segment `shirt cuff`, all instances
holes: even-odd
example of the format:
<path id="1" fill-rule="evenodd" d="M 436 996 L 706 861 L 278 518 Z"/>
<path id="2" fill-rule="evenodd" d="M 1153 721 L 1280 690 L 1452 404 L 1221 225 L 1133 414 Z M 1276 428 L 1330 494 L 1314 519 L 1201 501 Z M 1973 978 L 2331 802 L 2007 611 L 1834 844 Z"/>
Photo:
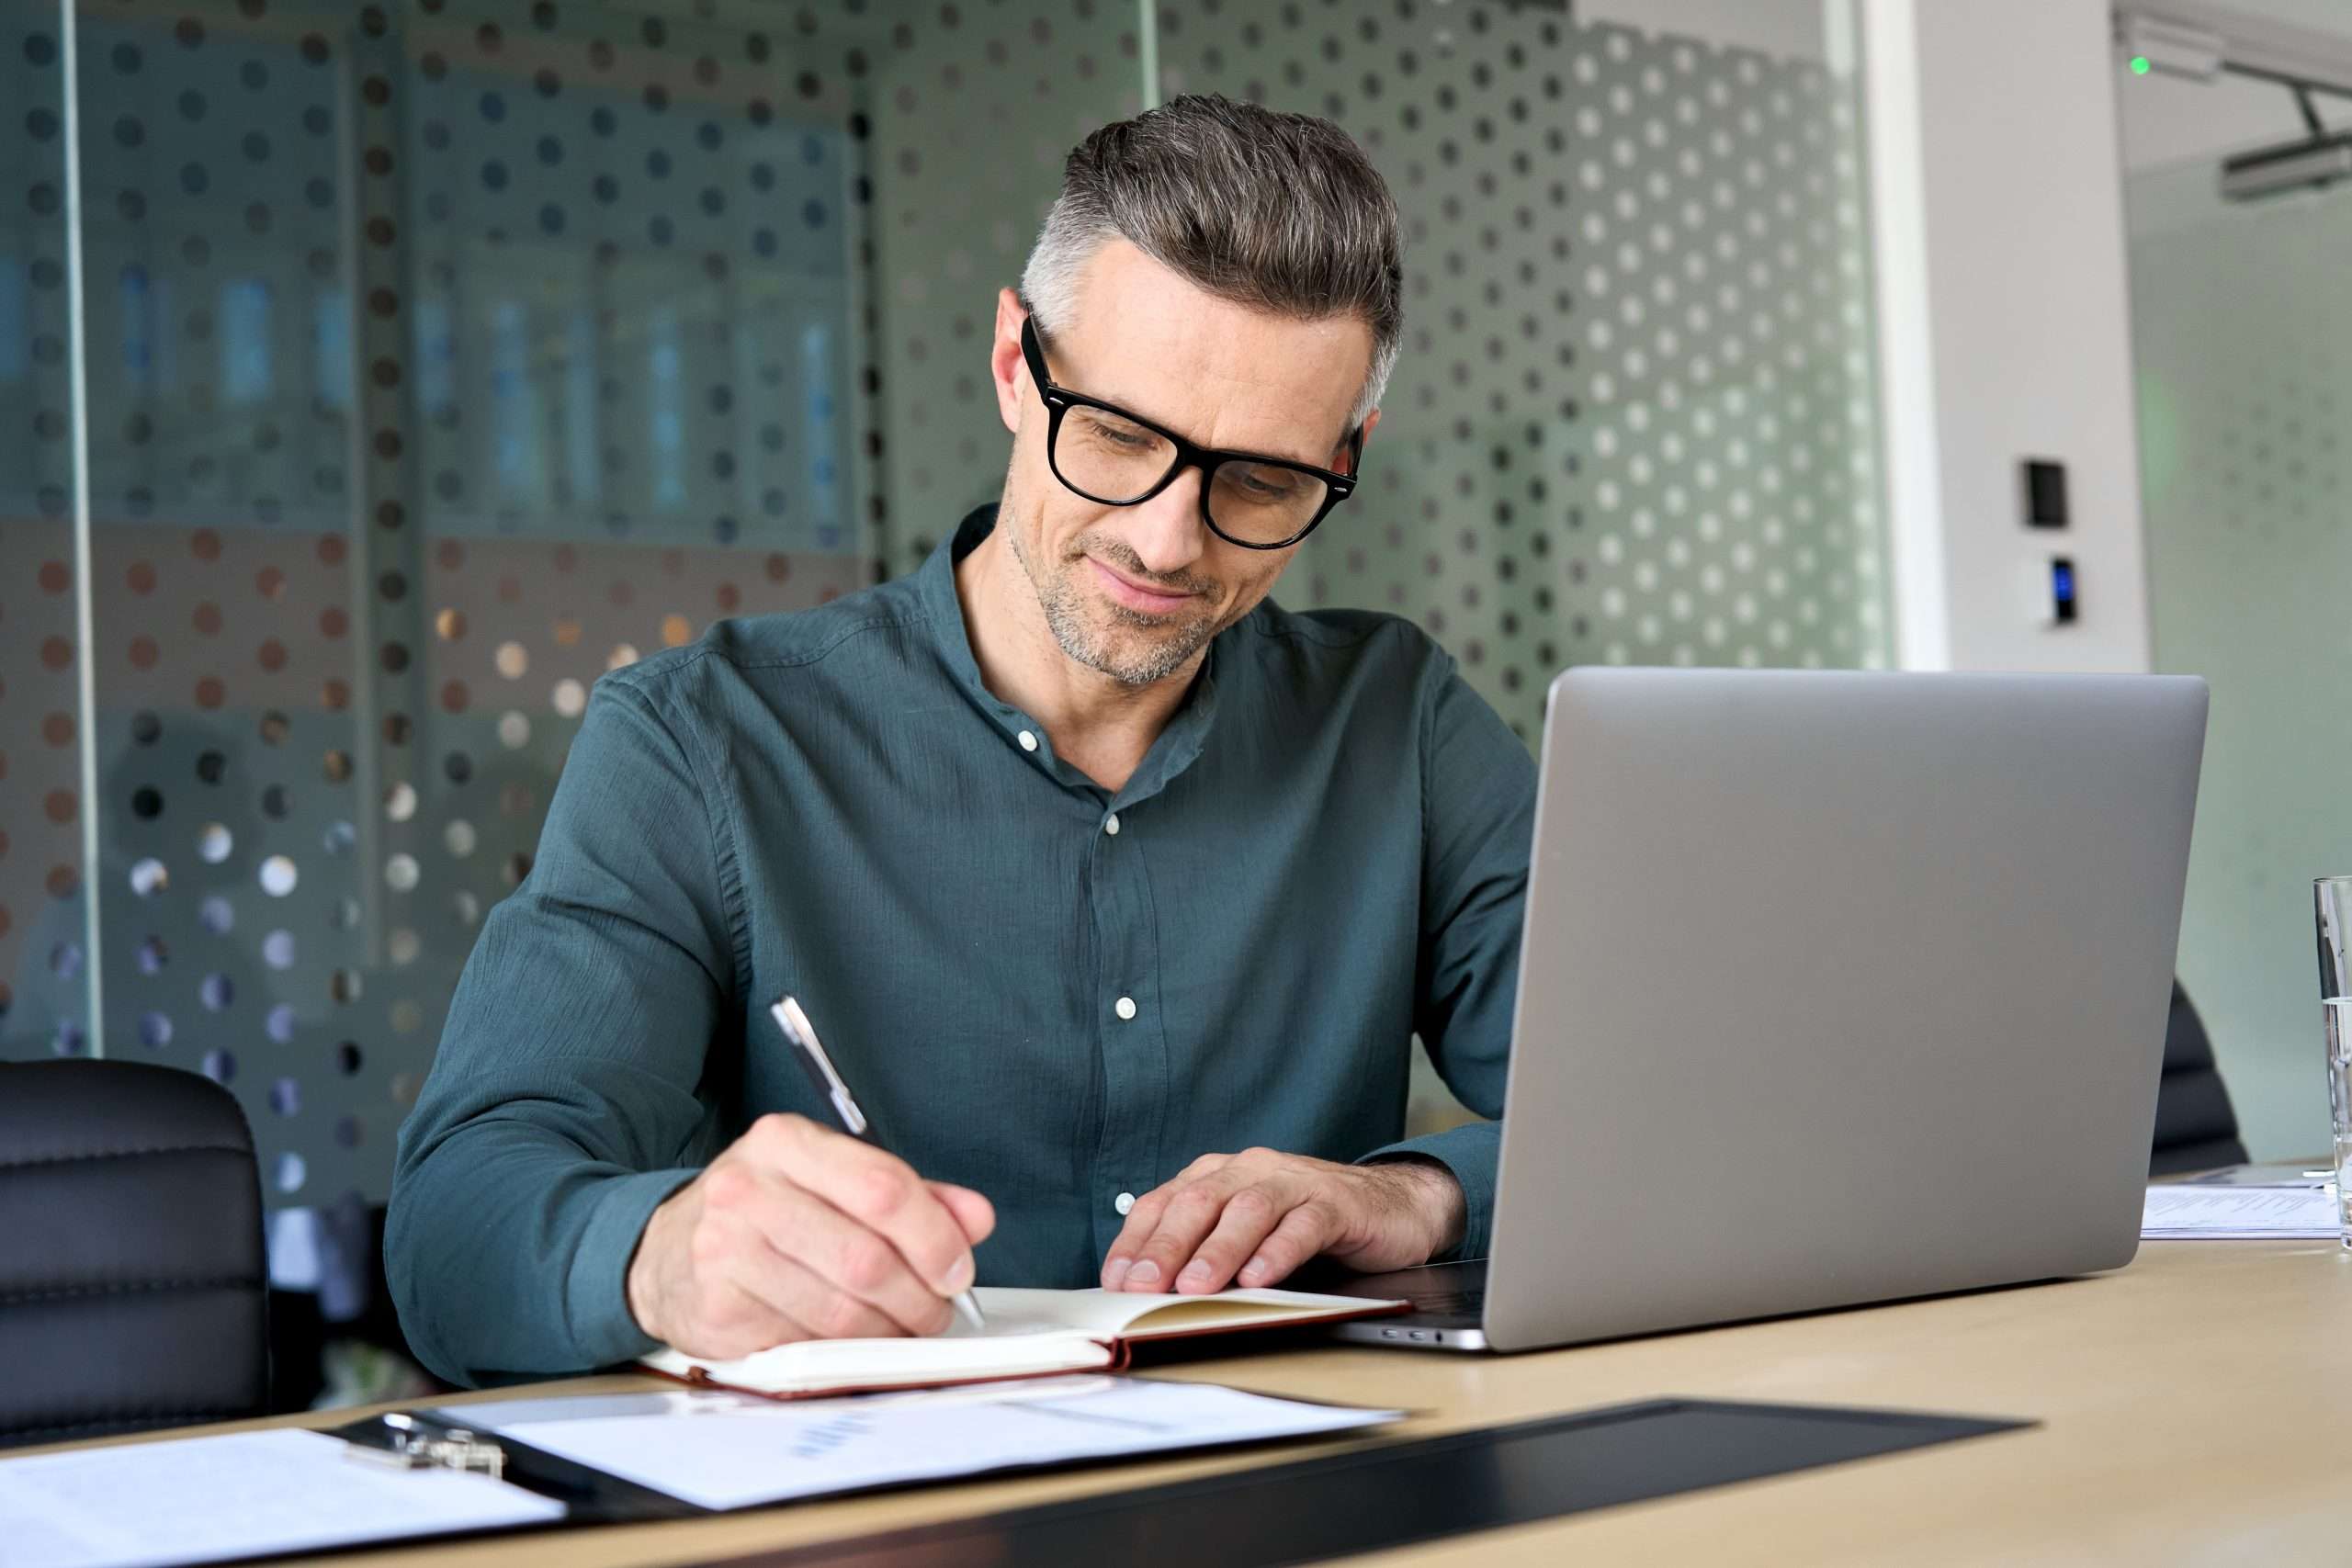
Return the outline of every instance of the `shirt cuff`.
<path id="1" fill-rule="evenodd" d="M 1474 1259 L 1487 1257 L 1499 1145 L 1500 1122 L 1475 1122 L 1442 1132 L 1407 1139 L 1373 1151 L 1358 1158 L 1357 1164 L 1390 1162 L 1406 1156 L 1430 1159 L 1446 1168 L 1457 1180 L 1464 1198 L 1464 1231 L 1456 1247 L 1429 1260 L 1434 1262 Z"/>
<path id="2" fill-rule="evenodd" d="M 701 1172 L 696 1168 L 628 1174 L 609 1179 L 596 1188 L 594 1209 L 574 1253 L 564 1286 L 564 1318 L 581 1365 L 599 1367 L 631 1361 L 659 1345 L 639 1326 L 627 1303 L 627 1273 L 652 1211 Z"/>

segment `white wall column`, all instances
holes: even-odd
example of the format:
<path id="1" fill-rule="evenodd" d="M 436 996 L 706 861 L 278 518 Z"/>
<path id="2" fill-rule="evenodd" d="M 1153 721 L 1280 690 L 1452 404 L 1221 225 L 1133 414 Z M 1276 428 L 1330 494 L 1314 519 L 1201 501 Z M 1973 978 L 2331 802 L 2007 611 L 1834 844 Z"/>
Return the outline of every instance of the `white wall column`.
<path id="1" fill-rule="evenodd" d="M 2106 0 L 1863 0 L 1863 38 L 1885 438 L 1899 660 L 1911 669 L 2143 671 L 2150 659 L 2111 27 Z M 2030 529 L 2024 523 L 2019 464 L 2030 457 L 2064 464 L 2072 520 L 2063 531 Z M 2052 556 L 2071 558 L 2078 580 L 2078 620 L 2046 626 L 2039 607 Z"/>

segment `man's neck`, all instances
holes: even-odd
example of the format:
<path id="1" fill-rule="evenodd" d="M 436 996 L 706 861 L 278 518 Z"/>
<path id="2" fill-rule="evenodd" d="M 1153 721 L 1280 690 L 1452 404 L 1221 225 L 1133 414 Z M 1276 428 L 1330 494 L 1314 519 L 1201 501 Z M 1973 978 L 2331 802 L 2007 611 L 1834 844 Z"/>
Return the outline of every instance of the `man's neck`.
<path id="1" fill-rule="evenodd" d="M 1001 524 L 955 565 L 955 579 L 968 640 L 983 683 L 992 694 L 1031 715 L 1044 727 L 1057 753 L 1114 795 L 1125 784 L 1184 698 L 1204 653 L 1165 679 L 1144 687 L 1133 687 L 1071 660 L 1054 636 L 1029 577 L 1013 553 Z"/>

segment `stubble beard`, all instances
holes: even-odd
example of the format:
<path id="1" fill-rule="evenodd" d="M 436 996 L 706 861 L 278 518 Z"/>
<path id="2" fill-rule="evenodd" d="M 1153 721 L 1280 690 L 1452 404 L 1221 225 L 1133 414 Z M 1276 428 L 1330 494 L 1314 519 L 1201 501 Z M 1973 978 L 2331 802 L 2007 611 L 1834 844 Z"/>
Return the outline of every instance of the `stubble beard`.
<path id="1" fill-rule="evenodd" d="M 1043 570 L 1028 551 L 1020 528 L 1014 526 L 1008 535 L 1014 556 L 1031 581 L 1050 631 L 1068 658 L 1130 687 L 1142 688 L 1170 678 L 1194 658 L 1220 628 L 1213 613 L 1150 616 L 1089 592 L 1076 578 L 1087 569 L 1081 556 L 1091 552 L 1147 581 L 1152 575 L 1117 540 L 1084 534 L 1073 545 L 1074 554 Z M 1102 628 L 1094 617 L 1097 605 L 1114 627 L 1128 628 L 1140 636 L 1124 639 Z"/>

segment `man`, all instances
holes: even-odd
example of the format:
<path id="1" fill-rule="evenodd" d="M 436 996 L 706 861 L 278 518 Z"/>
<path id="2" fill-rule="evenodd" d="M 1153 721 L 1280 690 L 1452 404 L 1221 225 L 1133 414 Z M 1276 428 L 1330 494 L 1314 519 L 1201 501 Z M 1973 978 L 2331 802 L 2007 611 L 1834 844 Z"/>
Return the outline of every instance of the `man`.
<path id="1" fill-rule="evenodd" d="M 990 370 L 1012 450 L 1001 502 L 973 513 L 916 574 L 811 611 L 731 623 L 599 682 L 524 886 L 492 914 L 456 994 L 437 1063 L 401 1134 L 386 1248 L 406 1331 L 429 1366 L 465 1382 L 610 1364 L 661 1342 L 722 1358 L 805 1337 L 935 1333 L 971 1281 L 1194 1292 L 1275 1283 L 1317 1254 L 1369 1270 L 1484 1251 L 1498 1134 L 1491 1122 L 1399 1143 L 1413 1032 L 1473 1110 L 1499 1114 L 1532 819 L 1534 768 L 1523 747 L 1409 623 L 1367 613 L 1287 614 L 1266 598 L 1297 546 L 1351 489 L 1401 330 L 1396 218 L 1384 184 L 1336 126 L 1190 96 L 1083 141 L 1015 292 L 1000 295 Z M 849 1139 L 808 1089 L 766 1009 L 797 996 L 892 1152 Z"/>

